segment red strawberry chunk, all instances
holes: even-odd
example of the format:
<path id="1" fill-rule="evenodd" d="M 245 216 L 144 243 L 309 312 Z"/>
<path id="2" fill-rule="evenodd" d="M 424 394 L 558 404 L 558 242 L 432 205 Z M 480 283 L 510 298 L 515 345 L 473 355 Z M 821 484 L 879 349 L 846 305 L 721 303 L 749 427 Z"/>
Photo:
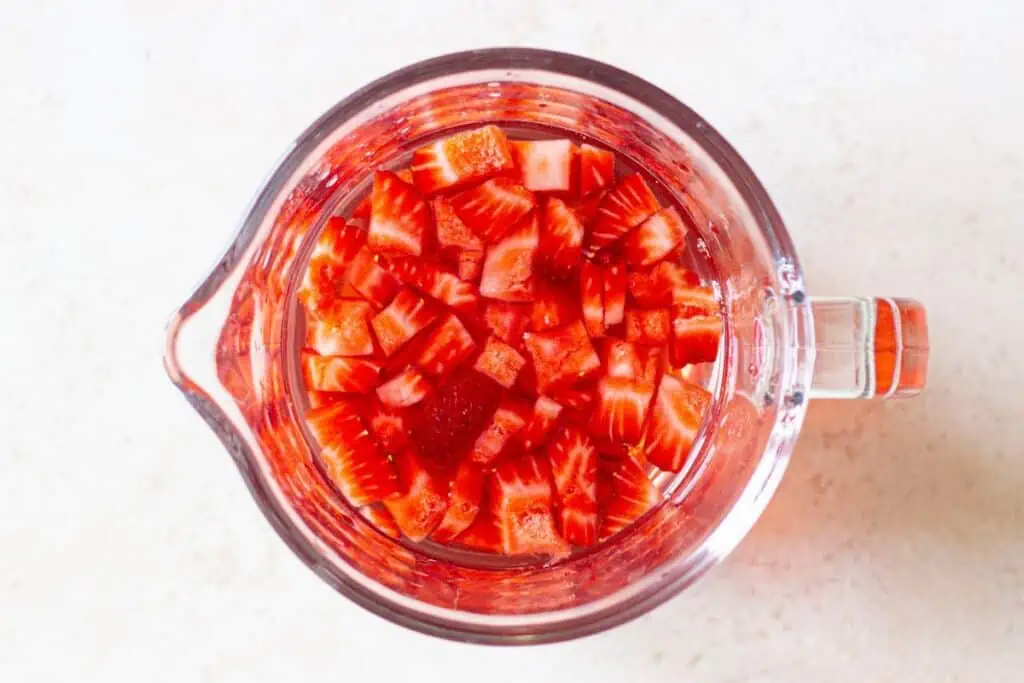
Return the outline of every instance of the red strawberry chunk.
<path id="1" fill-rule="evenodd" d="M 698 385 L 683 381 L 666 374 L 661 381 L 645 433 L 644 453 L 650 462 L 664 470 L 680 471 L 688 459 L 692 445 L 704 419 L 704 415 L 710 404 L 710 393 Z"/>
<path id="2" fill-rule="evenodd" d="M 654 384 L 638 378 L 614 377 L 605 377 L 597 384 L 598 404 L 591 425 L 591 430 L 598 438 L 610 442 L 620 441 L 634 445 L 640 440 L 650 404 L 655 392 Z"/>
<path id="3" fill-rule="evenodd" d="M 441 190 L 450 189 L 514 169 L 514 164 L 506 134 L 494 124 L 479 128 L 462 132 L 433 142 L 414 152 L 411 167 L 415 184 L 421 193 L 431 194 Z"/>
<path id="4" fill-rule="evenodd" d="M 514 436 L 525 426 L 525 420 L 517 406 L 504 402 L 496 409 L 485 429 L 477 438 L 470 454 L 470 461 L 482 465 L 490 464 L 499 456 L 507 443 Z"/>
<path id="5" fill-rule="evenodd" d="M 502 530 L 497 517 L 492 510 L 482 507 L 468 529 L 456 538 L 455 542 L 470 549 L 499 554 L 503 552 L 503 539 Z"/>
<path id="6" fill-rule="evenodd" d="M 507 388 L 514 386 L 518 374 L 525 364 L 525 360 L 515 349 L 495 337 L 490 337 L 487 341 L 483 350 L 473 367 L 479 372 L 489 377 L 499 384 Z"/>
<path id="7" fill-rule="evenodd" d="M 506 236 L 501 240 L 491 245 L 486 254 L 480 284 L 480 294 L 490 298 L 515 302 L 533 301 L 534 295 L 534 262 L 539 243 L 539 228 L 536 216 L 531 214 Z"/>
<path id="8" fill-rule="evenodd" d="M 458 253 L 457 261 L 458 273 L 459 278 L 468 283 L 476 283 L 479 279 L 482 272 L 484 253 L 483 251 L 465 250 Z"/>
<path id="9" fill-rule="evenodd" d="M 598 509 L 597 498 L 597 474 L 598 452 L 587 434 L 579 428 L 569 425 L 560 432 L 549 446 L 547 451 L 558 504 L 557 518 L 562 537 L 571 544 L 584 547 L 594 544 L 597 539 Z"/>
<path id="10" fill-rule="evenodd" d="M 398 526 L 406 537 L 415 542 L 425 539 L 441 521 L 447 508 L 447 488 L 432 474 L 428 471 L 420 457 L 412 449 L 405 449 L 393 457 L 400 487 L 400 496 L 385 499 L 384 504 L 391 513 Z"/>
<path id="11" fill-rule="evenodd" d="M 500 532 L 503 552 L 507 555 L 530 554 L 547 554 L 560 557 L 568 554 L 568 546 L 558 534 L 551 509 L 553 494 L 546 458 L 540 455 L 528 455 L 504 463 L 496 469 L 490 481 L 490 499 Z"/>
<path id="12" fill-rule="evenodd" d="M 323 355 L 367 356 L 373 353 L 373 344 L 368 321 L 372 313 L 370 304 L 361 300 L 342 299 L 337 301 L 328 309 L 321 310 L 321 318 L 308 318 L 306 325 L 306 346 Z"/>
<path id="13" fill-rule="evenodd" d="M 583 318 L 587 333 L 592 337 L 600 337 L 604 335 L 605 329 L 604 320 L 603 287 L 604 279 L 600 267 L 588 261 L 584 261 L 580 273 L 581 298 Z"/>
<path id="14" fill-rule="evenodd" d="M 577 214 L 558 198 L 550 197 L 545 201 L 541 224 L 539 257 L 541 266 L 554 274 L 570 274 L 578 268 L 581 258 L 584 235 L 584 226 Z"/>
<path id="15" fill-rule="evenodd" d="M 530 329 L 534 331 L 543 331 L 556 327 L 560 327 L 576 320 L 579 316 L 580 305 L 570 289 L 544 282 L 537 282 L 535 299 L 532 305 L 530 317 Z"/>
<path id="16" fill-rule="evenodd" d="M 308 388 L 317 391 L 356 393 L 365 393 L 371 391 L 376 384 L 381 370 L 381 365 L 364 359 L 336 356 L 321 356 L 304 352 L 301 357 L 304 378 Z"/>
<path id="17" fill-rule="evenodd" d="M 495 336 L 510 344 L 515 345 L 519 344 L 529 322 L 528 311 L 527 307 L 522 304 L 499 301 L 488 301 L 484 310 L 485 323 Z"/>
<path id="18" fill-rule="evenodd" d="M 560 404 L 569 410 L 580 412 L 588 411 L 592 408 L 595 398 L 595 393 L 592 387 L 587 386 L 564 389 L 560 389 L 554 392 L 553 398 Z"/>
<path id="19" fill-rule="evenodd" d="M 642 466 L 630 458 L 624 458 L 612 463 L 609 471 L 605 475 L 608 482 L 599 489 L 600 509 L 599 540 L 607 539 L 623 530 L 642 516 L 661 501 L 661 495 L 648 477 Z"/>
<path id="20" fill-rule="evenodd" d="M 632 309 L 625 312 L 625 324 L 627 341 L 648 345 L 659 345 L 668 342 L 670 332 L 669 311 L 665 309 L 646 310 Z"/>
<path id="21" fill-rule="evenodd" d="M 452 541 L 470 526 L 479 513 L 485 478 L 485 474 L 481 468 L 469 462 L 461 462 L 456 471 L 449 490 L 447 510 L 439 525 L 430 536 L 433 540 L 443 543 Z"/>
<path id="22" fill-rule="evenodd" d="M 399 451 L 408 444 L 408 431 L 405 411 L 386 405 L 379 400 L 372 400 L 369 404 L 366 414 L 366 422 L 381 449 L 393 453 Z"/>
<path id="23" fill-rule="evenodd" d="M 347 398 L 346 394 L 337 392 L 327 392 L 311 390 L 307 392 L 307 397 L 310 408 L 317 408 L 326 406 Z"/>
<path id="24" fill-rule="evenodd" d="M 353 404 L 347 401 L 339 401 L 327 406 L 309 411 L 305 417 L 313 435 L 321 447 L 320 460 L 327 476 L 349 502 L 355 506 L 368 505 L 399 492 L 394 470 L 386 457 L 378 451 Z"/>
<path id="25" fill-rule="evenodd" d="M 446 376 L 471 355 L 476 347 L 475 342 L 460 320 L 454 315 L 449 313 L 442 322 L 430 335 L 416 362 L 425 372 L 434 377 Z"/>
<path id="26" fill-rule="evenodd" d="M 409 254 L 417 257 L 422 253 L 424 238 L 429 227 L 430 215 L 426 203 L 418 194 L 412 186 L 403 182 L 392 172 L 378 171 L 374 176 L 371 198 L 372 206 L 367 244 L 373 250 L 388 253 Z"/>
<path id="27" fill-rule="evenodd" d="M 590 375 L 600 367 L 600 361 L 582 323 L 577 321 L 568 325 L 543 332 L 531 332 L 524 334 L 524 342 L 533 362 L 537 377 L 538 388 L 543 393 L 548 393 L 551 389 L 571 384 Z"/>
<path id="28" fill-rule="evenodd" d="M 583 144 L 580 149 L 580 195 L 588 195 L 595 191 L 611 185 L 614 179 L 614 166 L 615 158 L 613 152 L 595 147 L 588 144 Z"/>
<path id="29" fill-rule="evenodd" d="M 348 269 L 348 282 L 359 294 L 365 298 L 378 309 L 382 308 L 390 302 L 397 292 L 400 286 L 397 280 L 377 262 L 376 258 L 368 248 L 363 247 L 353 260 Z"/>
<path id="30" fill-rule="evenodd" d="M 386 508 L 379 504 L 374 504 L 360 509 L 360 513 L 362 517 L 379 531 L 389 537 L 397 540 L 401 536 L 401 532 L 394 518 Z"/>
<path id="31" fill-rule="evenodd" d="M 426 301 L 408 289 L 403 289 L 395 298 L 390 305 L 373 318 L 371 323 L 379 343 L 386 356 L 391 356 L 436 318 L 436 314 Z"/>
<path id="32" fill-rule="evenodd" d="M 622 323 L 624 317 L 627 282 L 626 266 L 620 262 L 613 262 L 604 269 L 602 274 L 603 294 L 603 324 L 606 329 Z"/>
<path id="33" fill-rule="evenodd" d="M 715 316 L 720 315 L 720 307 L 712 288 L 708 287 L 677 284 L 672 287 L 672 301 L 675 314 L 682 317 Z"/>
<path id="34" fill-rule="evenodd" d="M 575 151 L 573 143 L 565 138 L 556 140 L 524 140 L 511 142 L 511 148 L 520 173 L 520 178 L 523 186 L 532 191 L 569 191 L 572 186 Z"/>
<path id="35" fill-rule="evenodd" d="M 572 202 L 568 204 L 570 209 L 584 226 L 589 226 L 596 220 L 599 207 L 604 198 L 605 192 L 595 192 L 595 193 L 581 199 Z"/>
<path id="36" fill-rule="evenodd" d="M 563 409 L 559 403 L 546 396 L 539 396 L 534 403 L 532 414 L 520 434 L 524 450 L 528 452 L 544 444 L 554 427 Z"/>
<path id="37" fill-rule="evenodd" d="M 499 241 L 508 231 L 521 222 L 526 215 L 531 212 L 536 203 L 533 194 L 509 178 L 499 177 L 487 181 L 479 185 L 466 190 L 452 197 L 451 204 L 458 217 L 478 236 L 486 243 L 490 244 Z"/>
<path id="38" fill-rule="evenodd" d="M 402 282 L 413 287 L 450 306 L 459 310 L 469 310 L 475 308 L 478 298 L 477 292 L 471 283 L 462 281 L 459 277 L 425 261 L 408 257 L 387 258 L 382 264 Z"/>
<path id="39" fill-rule="evenodd" d="M 465 368 L 454 375 L 416 407 L 410 423 L 412 438 L 424 455 L 432 459 L 445 469 L 454 467 L 454 460 L 460 458 L 491 421 L 499 398 L 492 381 L 469 368 Z"/>
<path id="40" fill-rule="evenodd" d="M 450 202 L 443 198 L 436 198 L 430 202 L 433 210 L 438 246 L 442 249 L 468 250 L 482 252 L 484 244 L 480 240 L 456 214 Z"/>
<path id="41" fill-rule="evenodd" d="M 416 368 L 408 367 L 402 372 L 376 388 L 377 395 L 381 402 L 389 406 L 396 408 L 408 407 L 419 402 L 429 393 L 432 388 L 428 380 Z"/>
<path id="42" fill-rule="evenodd" d="M 686 234 L 686 228 L 677 210 L 673 206 L 656 212 L 629 234 L 625 244 L 627 261 L 634 266 L 649 266 L 662 260 L 681 244 Z"/>
<path id="43" fill-rule="evenodd" d="M 626 177 L 614 188 L 605 195 L 598 208 L 596 221 L 587 245 L 587 253 L 593 254 L 616 241 L 661 208 L 656 198 L 644 179 L 638 174 L 633 174 Z"/>
<path id="44" fill-rule="evenodd" d="M 645 365 L 641 359 L 641 355 L 634 344 L 614 338 L 606 338 L 600 346 L 600 353 L 603 371 L 606 376 L 632 379 L 644 377 Z"/>
<path id="45" fill-rule="evenodd" d="M 722 319 L 715 316 L 705 316 L 685 317 L 677 313 L 672 320 L 672 335 L 669 347 L 670 360 L 674 366 L 679 367 L 688 364 L 694 364 L 714 361 L 717 357 L 722 330 Z"/>
<path id="46" fill-rule="evenodd" d="M 340 295 L 345 284 L 347 268 L 366 241 L 366 233 L 354 226 L 347 225 L 341 217 L 332 217 L 328 221 L 322 233 L 315 244 L 303 281 L 298 291 L 298 297 L 311 313 L 318 314 L 321 309 L 329 308 Z"/>

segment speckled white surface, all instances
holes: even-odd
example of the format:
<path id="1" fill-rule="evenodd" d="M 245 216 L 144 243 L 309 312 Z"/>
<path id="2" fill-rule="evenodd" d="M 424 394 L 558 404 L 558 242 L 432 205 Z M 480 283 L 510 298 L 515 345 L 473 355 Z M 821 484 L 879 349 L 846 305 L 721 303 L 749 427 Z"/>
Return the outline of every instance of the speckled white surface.
<path id="1" fill-rule="evenodd" d="M 522 0 L 501 4 L 436 0 L 428 3 L 2 0 L 0 4 L 0 271 L 3 275 L 0 375 L 0 681 L 524 681 L 1015 682 L 1024 678 L 1024 397 L 1021 200 L 1024 194 L 1024 3 L 925 1 L 565 2 Z M 814 404 L 790 472 L 764 518 L 737 553 L 690 592 L 627 627 L 577 642 L 528 650 L 494 650 L 446 643 L 401 630 L 346 603 L 296 560 L 265 523 L 218 442 L 165 379 L 159 360 L 163 323 L 225 243 L 251 194 L 293 135 L 345 93 L 405 63 L 443 52 L 492 44 L 528 44 L 584 53 L 636 72 L 678 95 L 714 123 L 750 162 L 777 201 L 801 250 L 812 292 L 823 294 L 907 294 L 930 306 L 933 357 L 930 392 L 910 403 Z"/>

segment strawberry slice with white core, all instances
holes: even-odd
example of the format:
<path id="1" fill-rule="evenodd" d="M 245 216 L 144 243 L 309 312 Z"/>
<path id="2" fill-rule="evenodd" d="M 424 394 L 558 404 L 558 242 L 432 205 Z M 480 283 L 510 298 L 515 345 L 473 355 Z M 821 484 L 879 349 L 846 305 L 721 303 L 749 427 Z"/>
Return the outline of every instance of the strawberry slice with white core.
<path id="1" fill-rule="evenodd" d="M 573 143 L 565 138 L 557 140 L 547 140 L 511 141 L 511 146 L 514 158 L 519 168 L 521 182 L 529 191 L 556 191 L 568 192 L 572 186 L 575 151 Z"/>
<path id="2" fill-rule="evenodd" d="M 365 243 L 367 234 L 353 225 L 347 225 L 341 217 L 332 217 L 328 221 L 322 233 L 315 244 L 303 281 L 298 291 L 298 297 L 311 313 L 318 314 L 321 309 L 329 308 L 341 294 L 346 280 L 345 278 L 348 266 Z"/>
<path id="3" fill-rule="evenodd" d="M 534 297 L 535 280 L 534 275 L 534 263 L 539 244 L 539 228 L 536 216 L 531 215 L 524 220 L 513 230 L 501 240 L 489 247 L 484 262 L 479 291 L 484 296 L 505 301 L 520 302 L 532 301 Z"/>
<path id="4" fill-rule="evenodd" d="M 417 368 L 409 367 L 377 388 L 376 393 L 381 402 L 393 408 L 402 408 L 411 406 L 422 400 L 432 388 L 430 383 Z"/>
<path id="5" fill-rule="evenodd" d="M 457 468 L 449 489 L 447 510 L 441 522 L 431 535 L 432 540 L 443 543 L 452 541 L 470 526 L 479 513 L 486 473 L 480 467 L 468 462 L 462 462 Z"/>
<path id="6" fill-rule="evenodd" d="M 503 552 L 507 555 L 534 554 L 546 554 L 559 557 L 569 554 L 569 547 L 557 532 L 551 508 L 553 495 L 547 459 L 540 455 L 528 455 L 505 462 L 495 470 L 490 481 L 490 500 L 500 532 Z"/>
<path id="7" fill-rule="evenodd" d="M 327 476 L 349 502 L 355 506 L 369 505 L 397 493 L 398 489 L 395 473 L 387 457 L 378 450 L 353 404 L 347 401 L 341 401 L 307 412 L 306 420 L 314 437 L 321 446 L 320 459 Z"/>
<path id="8" fill-rule="evenodd" d="M 488 301 L 485 307 L 484 314 L 485 323 L 489 330 L 496 336 L 509 344 L 519 345 L 529 322 L 529 308 L 523 304 L 500 301 Z"/>
<path id="9" fill-rule="evenodd" d="M 532 305 L 530 316 L 530 329 L 534 331 L 543 331 L 556 327 L 560 327 L 576 320 L 579 316 L 580 305 L 569 288 L 539 281 L 535 290 L 535 299 Z"/>
<path id="10" fill-rule="evenodd" d="M 394 518 L 386 508 L 379 504 L 367 506 L 360 509 L 361 516 L 375 528 L 386 536 L 396 540 L 400 538 L 401 532 Z"/>
<path id="11" fill-rule="evenodd" d="M 403 289 L 394 299 L 391 304 L 372 319 L 371 323 L 378 342 L 386 356 L 391 356 L 436 318 L 436 314 L 426 301 L 408 289 Z"/>
<path id="12" fill-rule="evenodd" d="M 501 129 L 492 124 L 477 129 L 461 132 L 426 145 L 413 153 L 411 168 L 415 185 L 421 193 L 428 194 L 457 187 L 495 175 L 513 170 L 515 166 L 506 135 Z"/>
<path id="13" fill-rule="evenodd" d="M 564 275 L 570 274 L 579 268 L 585 231 L 583 224 L 575 212 L 568 207 L 563 200 L 550 196 L 544 203 L 541 225 L 539 258 L 541 266 L 553 274 Z"/>
<path id="14" fill-rule="evenodd" d="M 686 234 L 686 228 L 680 215 L 674 207 L 669 207 L 655 213 L 630 233 L 625 242 L 625 251 L 628 262 L 634 266 L 649 266 L 662 260 L 681 244 Z"/>
<path id="15" fill-rule="evenodd" d="M 375 308 L 380 309 L 386 306 L 399 290 L 400 285 L 396 278 L 379 264 L 374 255 L 368 248 L 363 247 L 357 254 L 348 268 L 348 284 L 363 297 L 369 301 Z"/>
<path id="16" fill-rule="evenodd" d="M 612 338 L 606 338 L 600 346 L 600 353 L 603 371 L 606 376 L 633 379 L 643 377 L 645 366 L 635 345 L 629 342 Z"/>
<path id="17" fill-rule="evenodd" d="M 713 362 L 717 357 L 723 327 L 721 318 L 714 316 L 704 316 L 686 317 L 678 315 L 672 319 L 671 340 L 669 346 L 670 360 L 674 366 L 679 367 L 689 364 L 708 363 Z"/>
<path id="18" fill-rule="evenodd" d="M 668 341 L 670 332 L 670 322 L 669 311 L 665 309 L 644 310 L 638 309 L 626 310 L 625 317 L 625 328 L 627 341 L 648 345 L 659 345 L 664 344 Z"/>
<path id="19" fill-rule="evenodd" d="M 638 174 L 633 174 L 626 177 L 604 196 L 598 208 L 596 221 L 587 244 L 587 253 L 592 255 L 616 241 L 632 229 L 640 224 L 661 208 L 656 198 L 644 179 Z"/>
<path id="20" fill-rule="evenodd" d="M 539 333 L 531 332 L 524 334 L 524 342 L 533 362 L 537 377 L 538 389 L 543 393 L 548 393 L 552 389 L 570 385 L 591 375 L 600 368 L 600 360 L 582 323 L 577 321 L 568 325 Z"/>
<path id="21" fill-rule="evenodd" d="M 377 383 L 381 369 L 380 365 L 366 359 L 336 356 L 321 356 L 310 353 L 302 353 L 301 358 L 303 373 L 307 388 L 316 391 L 355 393 L 368 393 Z"/>
<path id="22" fill-rule="evenodd" d="M 372 211 L 372 184 L 371 190 L 356 207 L 352 213 L 352 218 L 353 222 L 362 224 L 364 231 L 368 226 Z M 398 179 L 409 185 L 413 185 L 413 176 L 410 169 L 406 168 L 393 172 Z"/>
<path id="23" fill-rule="evenodd" d="M 454 314 L 448 314 L 437 328 L 432 332 L 416 361 L 417 365 L 430 375 L 434 377 L 446 376 L 471 355 L 476 348 L 476 344 L 470 334 L 460 320 Z"/>
<path id="24" fill-rule="evenodd" d="M 619 325 L 624 318 L 627 283 L 627 277 L 625 265 L 621 262 L 613 262 L 604 268 L 602 275 L 603 295 L 603 324 L 606 329 Z"/>
<path id="25" fill-rule="evenodd" d="M 484 246 L 482 242 L 456 214 L 449 201 L 444 198 L 435 198 L 431 202 L 434 218 L 438 246 L 442 249 L 468 250 L 482 252 Z"/>
<path id="26" fill-rule="evenodd" d="M 611 185 L 614 180 L 614 168 L 615 158 L 613 152 L 601 149 L 588 144 L 583 144 L 580 149 L 579 161 L 580 167 L 580 193 L 584 196 Z"/>
<path id="27" fill-rule="evenodd" d="M 701 386 L 683 381 L 666 374 L 661 381 L 645 432 L 644 451 L 648 461 L 662 469 L 675 472 L 680 471 L 687 462 L 695 439 L 710 403 L 710 394 Z"/>
<path id="28" fill-rule="evenodd" d="M 502 177 L 492 179 L 451 197 L 451 205 L 458 217 L 478 236 L 486 243 L 491 244 L 501 239 L 508 231 L 521 222 L 524 217 L 533 210 L 536 201 L 532 193 L 511 179 Z"/>
<path id="29" fill-rule="evenodd" d="M 447 489 L 433 474 L 429 472 L 417 454 L 412 449 L 405 449 L 393 457 L 400 487 L 400 495 L 385 499 L 384 504 L 405 536 L 415 542 L 425 539 L 441 521 L 447 508 Z"/>
<path id="30" fill-rule="evenodd" d="M 600 492 L 600 520 L 598 538 L 603 541 L 625 529 L 661 501 L 661 495 L 648 477 L 642 466 L 630 458 L 624 458 L 612 464 L 612 469 L 607 475 L 607 483 Z"/>
<path id="31" fill-rule="evenodd" d="M 495 337 L 490 337 L 473 367 L 478 371 L 506 388 L 512 388 L 516 382 L 516 378 L 527 361 L 512 347 Z"/>
<path id="32" fill-rule="evenodd" d="M 544 444 L 551 433 L 563 409 L 561 405 L 549 397 L 539 395 L 534 404 L 532 414 L 520 434 L 524 451 L 528 452 Z"/>
<path id="33" fill-rule="evenodd" d="M 367 244 L 373 251 L 418 256 L 423 252 L 424 238 L 429 227 L 430 215 L 427 205 L 412 186 L 405 183 L 393 173 L 379 170 L 374 176 L 371 198 L 372 205 Z"/>
<path id="34" fill-rule="evenodd" d="M 614 377 L 605 377 L 598 384 L 597 391 L 598 401 L 591 425 L 592 432 L 599 438 L 609 442 L 621 441 L 630 444 L 635 444 L 640 440 L 647 414 L 655 389 L 654 384 L 638 378 Z"/>
<path id="35" fill-rule="evenodd" d="M 373 312 L 370 303 L 360 300 L 343 299 L 337 301 L 328 308 L 321 311 L 321 317 L 307 319 L 306 334 L 306 346 L 321 355 L 366 356 L 372 354 L 374 349 L 369 327 L 369 319 Z"/>
<path id="36" fill-rule="evenodd" d="M 581 268 L 580 277 L 581 299 L 583 318 L 587 333 L 594 338 L 603 336 L 605 332 L 603 295 L 604 283 L 604 277 L 600 267 L 588 261 L 584 261 Z"/>
<path id="37" fill-rule="evenodd" d="M 481 434 L 477 437 L 470 454 L 470 461 L 480 465 L 487 465 L 496 460 L 510 439 L 518 433 L 525 425 L 525 421 L 518 407 L 504 401 L 495 411 L 490 421 Z"/>
<path id="38" fill-rule="evenodd" d="M 366 423 L 381 449 L 393 453 L 399 451 L 408 444 L 408 428 L 404 411 L 386 405 L 378 399 L 370 401 L 366 413 Z"/>
<path id="39" fill-rule="evenodd" d="M 458 310 L 469 310 L 475 308 L 478 300 L 477 290 L 473 285 L 462 280 L 454 274 L 425 261 L 411 257 L 395 257 L 383 260 L 382 265 L 386 268 L 402 282 Z"/>
<path id="40" fill-rule="evenodd" d="M 597 498 L 597 474 L 598 452 L 587 434 L 575 426 L 567 425 L 554 439 L 547 450 L 557 501 L 557 517 L 562 537 L 571 544 L 584 547 L 594 544 L 597 539 L 598 509 Z"/>

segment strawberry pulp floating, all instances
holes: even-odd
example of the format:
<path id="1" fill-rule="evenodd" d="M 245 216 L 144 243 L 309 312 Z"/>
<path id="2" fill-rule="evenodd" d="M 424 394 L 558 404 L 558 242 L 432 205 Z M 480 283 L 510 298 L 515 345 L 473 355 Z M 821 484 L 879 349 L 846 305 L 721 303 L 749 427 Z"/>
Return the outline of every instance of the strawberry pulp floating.
<path id="1" fill-rule="evenodd" d="M 686 213 L 660 197 L 657 185 L 610 150 L 572 139 L 513 139 L 499 126 L 489 125 L 437 139 L 414 151 L 408 169 L 369 169 L 373 186 L 351 215 L 330 217 L 312 252 L 298 295 L 305 325 L 299 365 L 311 405 L 306 420 L 319 447 L 319 466 L 341 496 L 386 535 L 490 553 L 561 558 L 619 534 L 662 500 L 651 474 L 684 471 L 711 401 L 706 388 L 688 381 L 693 364 L 716 362 L 723 328 L 719 300 L 696 274 L 686 237 L 693 230 Z"/>

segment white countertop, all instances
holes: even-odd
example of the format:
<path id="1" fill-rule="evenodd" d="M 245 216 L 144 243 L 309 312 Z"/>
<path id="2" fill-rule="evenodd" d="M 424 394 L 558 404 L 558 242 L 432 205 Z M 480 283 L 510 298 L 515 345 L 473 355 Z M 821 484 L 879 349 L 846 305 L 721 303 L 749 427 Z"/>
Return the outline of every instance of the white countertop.
<path id="1" fill-rule="evenodd" d="M 0 0 L 0 159 L 0 302 L 0 681 L 441 681 L 850 682 L 1020 681 L 1024 673 L 1024 360 L 1022 203 L 1024 199 L 1024 3 L 1007 1 L 657 2 L 517 0 L 494 10 L 479 2 L 304 2 Z M 745 156 L 771 192 L 795 236 L 814 294 L 911 294 L 929 305 L 933 352 L 929 393 L 914 402 L 814 404 L 790 471 L 762 521 L 737 553 L 689 592 L 631 625 L 572 644 L 499 651 L 438 641 L 392 626 L 343 600 L 302 565 L 267 526 L 218 441 L 165 378 L 160 362 L 163 323 L 224 246 L 252 193 L 291 138 L 345 93 L 395 68 L 435 54 L 493 44 L 526 44 L 582 53 L 631 70 L 673 92 L 709 119 Z"/>

